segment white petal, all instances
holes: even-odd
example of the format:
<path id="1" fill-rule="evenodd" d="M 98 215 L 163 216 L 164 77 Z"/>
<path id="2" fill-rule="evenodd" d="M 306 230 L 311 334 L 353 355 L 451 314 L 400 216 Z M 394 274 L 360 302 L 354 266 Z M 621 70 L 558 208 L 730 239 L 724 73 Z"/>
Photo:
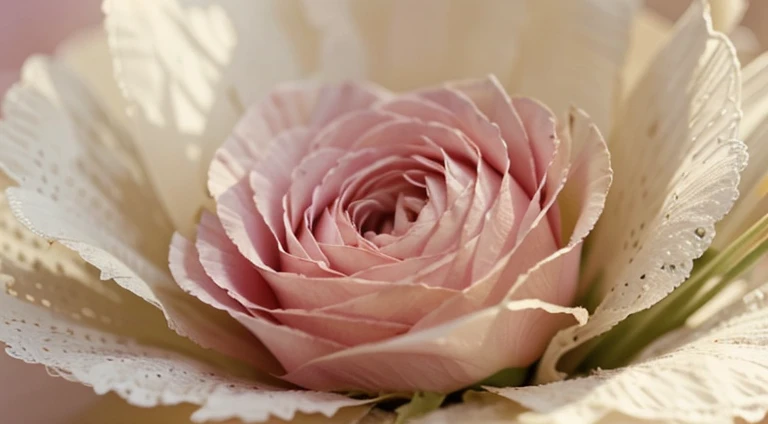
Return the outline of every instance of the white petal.
<path id="1" fill-rule="evenodd" d="M 289 420 L 298 412 L 331 416 L 341 408 L 365 403 L 338 395 L 303 391 L 278 391 L 258 389 L 281 383 L 268 377 L 248 373 L 246 378 L 236 378 L 215 365 L 227 364 L 216 355 L 205 352 L 169 330 L 161 313 L 140 299 L 118 288 L 99 281 L 95 272 L 72 252 L 57 244 L 49 245 L 45 240 L 30 233 L 14 220 L 5 203 L 0 201 L 0 238 L 2 266 L 0 273 L 3 289 L 0 295 L 0 340 L 4 342 L 10 355 L 25 361 L 44 365 L 54 374 L 92 387 L 97 394 L 115 392 L 132 404 L 147 407 L 188 403 L 201 406 L 193 415 L 194 420 L 238 418 L 253 422 L 265 421 L 271 416 Z"/>
<path id="2" fill-rule="evenodd" d="M 598 372 L 588 377 L 543 385 L 520 388 L 488 389 L 514 400 L 535 411 L 521 416 L 520 422 L 550 423 L 595 422 L 615 412 L 644 420 L 671 423 L 732 423 L 737 417 L 753 423 L 761 420 L 768 410 L 768 288 L 763 287 L 715 316 L 695 330 L 687 330 L 671 335 L 675 348 L 646 361 L 615 370 Z"/>
<path id="3" fill-rule="evenodd" d="M 729 34 L 742 20 L 748 6 L 747 0 L 710 0 L 712 18 L 714 30 Z"/>
<path id="4" fill-rule="evenodd" d="M 732 47 L 725 37 L 712 31 L 700 4 L 696 3 L 685 17 L 675 37 L 662 51 L 621 110 L 617 130 L 610 144 L 615 179 L 604 212 L 593 233 L 583 276 L 585 284 L 596 284 L 595 294 L 601 302 L 585 326 L 563 330 L 553 340 L 543 358 L 538 377 L 540 381 L 551 381 L 563 377 L 555 370 L 561 357 L 584 342 L 606 331 L 630 314 L 647 308 L 659 301 L 687 277 L 692 267 L 692 260 L 700 256 L 712 240 L 714 225 L 731 207 L 736 197 L 739 174 L 747 161 L 743 143 L 734 140 L 740 116 L 739 103 L 739 67 Z"/>
<path id="5" fill-rule="evenodd" d="M 3 106 L 6 119 L 0 124 L 0 165 L 20 186 L 7 189 L 11 211 L 24 225 L 51 242 L 56 241 L 77 252 L 84 259 L 99 269 L 103 280 L 113 279 L 121 286 L 161 309 L 166 315 L 172 328 L 205 347 L 225 346 L 236 342 L 243 334 L 243 328 L 222 312 L 214 311 L 180 290 L 168 273 L 167 262 L 171 226 L 148 185 L 146 176 L 132 147 L 132 141 L 108 115 L 104 106 L 92 96 L 78 78 L 59 63 L 37 58 L 28 62 L 23 72 L 24 84 L 12 89 Z"/>
<path id="6" fill-rule="evenodd" d="M 78 416 L 73 423 L 84 424 L 132 424 L 136 423 L 147 424 L 190 424 L 194 422 L 192 416 L 196 408 L 194 405 L 183 405 L 147 408 L 136 407 L 126 403 L 115 396 L 104 396 L 98 404 Z M 264 421 L 265 424 L 323 424 L 392 424 L 392 421 L 376 421 L 375 418 L 382 415 L 386 417 L 383 412 L 375 411 L 366 416 L 370 406 L 360 406 L 341 409 L 330 418 L 320 413 L 312 414 L 297 413 L 290 421 L 274 418 Z M 243 424 L 246 422 L 238 419 L 232 419 L 219 422 L 217 424 Z M 360 420 L 365 415 L 364 421 Z"/>
<path id="7" fill-rule="evenodd" d="M 739 188 L 741 194 L 739 200 L 728 215 L 719 223 L 713 247 L 722 248 L 726 246 L 768 211 L 768 172 L 765 167 L 768 162 L 768 53 L 764 53 L 744 67 L 743 74 L 742 94 L 743 98 L 742 106 L 744 115 L 740 128 L 740 137 L 744 139 L 748 149 L 749 157 L 749 163 L 743 173 Z"/>
<path id="8" fill-rule="evenodd" d="M 600 130 L 609 133 L 619 92 L 622 67 L 629 42 L 631 24 L 639 2 L 634 0 L 575 0 L 564 2 L 556 0 L 531 0 L 526 3 L 525 30 L 522 37 L 520 66 L 511 84 L 513 92 L 538 98 L 552 110 L 561 111 L 574 104 L 585 110 L 592 118 Z"/>
<path id="9" fill-rule="evenodd" d="M 362 38 L 366 51 L 365 63 L 368 78 L 390 89 L 403 90 L 432 85 L 454 79 L 483 76 L 492 73 L 503 79 L 511 74 L 518 55 L 518 34 L 526 16 L 522 7 L 523 0 L 486 0 L 479 2 L 470 2 L 459 0 L 427 0 L 415 2 L 408 0 L 371 0 L 367 1 L 347 1 L 358 32 Z"/>
<path id="10" fill-rule="evenodd" d="M 140 143 L 138 148 L 165 208 L 177 228 L 188 235 L 198 210 L 206 201 L 205 182 L 208 164 L 213 153 L 226 138 L 243 108 L 267 92 L 277 82 L 301 77 L 301 65 L 278 13 L 291 2 L 235 0 L 220 2 L 210 0 L 188 4 L 173 0 L 110 0 L 105 5 L 110 45 L 116 64 L 117 76 L 128 100 L 136 107 L 133 119 Z M 297 28 L 294 33 L 299 34 L 303 31 Z"/>

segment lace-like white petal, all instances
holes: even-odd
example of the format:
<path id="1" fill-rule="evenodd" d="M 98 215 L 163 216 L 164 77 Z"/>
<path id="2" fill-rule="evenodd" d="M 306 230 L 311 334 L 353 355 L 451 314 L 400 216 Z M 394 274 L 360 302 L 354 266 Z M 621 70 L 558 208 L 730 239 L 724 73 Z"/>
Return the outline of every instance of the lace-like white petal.
<path id="1" fill-rule="evenodd" d="M 220 351 L 234 356 L 242 351 L 234 348 L 246 340 L 248 332 L 224 313 L 212 310 L 180 290 L 167 271 L 167 258 L 171 227 L 152 192 L 128 137 L 106 112 L 106 108 L 90 94 L 78 78 L 59 63 L 37 58 L 28 62 L 23 71 L 23 83 L 10 91 L 3 105 L 6 118 L 0 125 L 0 165 L 20 186 L 7 189 L 9 204 L 15 216 L 29 228 L 48 240 L 56 241 L 78 252 L 85 260 L 98 268 L 104 280 L 113 279 L 120 285 L 163 310 L 172 328 L 205 347 L 232 347 Z"/>
<path id="2" fill-rule="evenodd" d="M 611 413 L 619 412 L 631 417 L 668 423 L 732 423 L 737 417 L 753 423 L 763 418 L 768 410 L 768 286 L 763 286 L 708 320 L 698 328 L 679 331 L 667 340 L 663 347 L 674 347 L 671 351 L 658 350 L 652 359 L 618 370 L 600 371 L 589 377 L 537 386 L 519 388 L 489 389 L 518 402 L 535 411 L 521 416 L 521 422 L 549 423 L 596 422 Z"/>
<path id="3" fill-rule="evenodd" d="M 213 365 L 219 361 L 214 357 L 198 351 L 197 347 L 170 331 L 158 310 L 127 292 L 99 281 L 96 273 L 72 252 L 57 244 L 50 244 L 22 227 L 13 217 L 3 198 L 0 202 L 0 239 L 2 266 L 0 273 L 4 288 L 0 297 L 0 339 L 7 344 L 7 353 L 24 361 L 43 364 L 51 371 L 69 380 L 92 386 L 97 393 L 115 392 L 132 404 L 145 407 L 186 403 L 201 405 L 192 418 L 197 421 L 237 417 L 249 422 L 262 422 L 273 416 L 288 420 L 298 412 L 331 416 L 340 408 L 363 403 L 339 395 L 302 391 L 265 391 L 254 387 L 254 381 L 260 381 L 259 386 L 269 388 L 266 377 L 236 378 Z"/>
<path id="4" fill-rule="evenodd" d="M 633 0 L 579 0 L 563 2 L 558 0 L 529 0 L 525 6 L 525 28 L 521 42 L 522 59 L 515 79 L 511 84 L 515 93 L 532 96 L 542 101 L 551 109 L 557 111 L 567 110 L 571 105 L 576 105 L 585 110 L 605 134 L 609 134 L 620 85 L 620 77 L 629 43 L 629 37 L 635 12 L 640 2 Z"/>
<path id="5" fill-rule="evenodd" d="M 749 157 L 749 163 L 743 173 L 739 187 L 741 195 L 738 201 L 728 215 L 718 224 L 717 231 L 718 235 L 713 243 L 714 248 L 719 249 L 724 247 L 750 226 L 758 219 L 768 212 L 768 172 L 765 167 L 768 162 L 768 53 L 765 53 L 744 67 L 742 88 L 743 92 L 742 108 L 744 115 L 740 128 L 740 136 L 744 139 L 748 149 Z"/>
<path id="6" fill-rule="evenodd" d="M 592 286 L 592 296 L 601 302 L 585 326 L 563 330 L 554 338 L 542 360 L 538 376 L 538 381 L 552 381 L 563 377 L 556 369 L 562 356 L 586 341 L 606 331 L 629 315 L 655 304 L 683 281 L 690 273 L 692 260 L 700 256 L 710 243 L 714 234 L 713 225 L 729 210 L 738 194 L 739 173 L 747 162 L 744 144 L 734 138 L 741 114 L 739 108 L 740 90 L 739 67 L 732 47 L 725 37 L 712 31 L 707 14 L 699 3 L 695 3 L 683 19 L 673 40 L 660 53 L 621 111 L 617 130 L 610 144 L 614 172 L 614 182 L 604 212 L 589 241 L 592 247 L 586 259 L 584 282 Z M 574 364 L 566 360 L 565 369 Z M 578 353 L 568 359 L 578 359 Z"/>

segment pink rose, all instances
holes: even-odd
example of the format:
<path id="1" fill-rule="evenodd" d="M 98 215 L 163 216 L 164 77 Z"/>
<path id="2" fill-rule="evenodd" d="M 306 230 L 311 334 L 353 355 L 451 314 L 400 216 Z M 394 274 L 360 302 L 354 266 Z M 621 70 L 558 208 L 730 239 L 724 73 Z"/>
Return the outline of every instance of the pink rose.
<path id="1" fill-rule="evenodd" d="M 557 330 L 584 318 L 584 311 L 574 307 L 581 243 L 600 213 L 611 178 L 608 154 L 600 134 L 582 111 L 573 110 L 559 126 L 550 110 L 531 98 L 509 98 L 495 77 L 396 95 L 380 88 L 349 83 L 320 86 L 303 84 L 281 86 L 245 113 L 228 141 L 218 150 L 210 168 L 208 185 L 216 203 L 215 214 L 203 211 L 194 244 L 177 234 L 171 243 L 170 266 L 177 282 L 188 292 L 239 320 L 266 348 L 265 357 L 274 357 L 279 364 L 260 358 L 263 369 L 299 386 L 315 390 L 424 391 L 449 392 L 476 383 L 506 368 L 533 365 Z"/>

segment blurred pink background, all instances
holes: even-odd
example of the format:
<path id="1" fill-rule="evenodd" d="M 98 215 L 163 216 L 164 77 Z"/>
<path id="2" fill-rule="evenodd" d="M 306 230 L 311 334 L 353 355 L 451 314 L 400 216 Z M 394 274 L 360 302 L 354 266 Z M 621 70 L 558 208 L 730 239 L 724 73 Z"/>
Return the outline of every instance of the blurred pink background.
<path id="1" fill-rule="evenodd" d="M 100 9 L 101 0 L 0 0 L 0 39 L 2 43 L 0 50 L 0 97 L 10 85 L 18 79 L 18 71 L 27 56 L 36 53 L 52 53 L 57 44 L 63 39 L 79 28 L 90 25 L 98 24 L 102 16 Z"/>
<path id="2" fill-rule="evenodd" d="M 101 0 L 0 0 L 0 39 L 2 43 L 0 50 L 0 98 L 8 87 L 18 79 L 18 71 L 27 56 L 38 53 L 52 53 L 59 42 L 79 28 L 98 24 L 102 17 L 100 10 Z M 42 366 L 24 364 L 0 353 L 0 406 L 3 422 L 33 424 L 53 424 L 70 422 L 73 417 L 95 402 L 97 398 L 90 388 L 67 382 L 60 378 L 50 378 Z M 760 22 L 768 22 L 768 0 L 752 0 L 752 4 L 744 23 L 751 28 L 763 46 L 768 46 L 768 25 L 761 25 Z M 647 0 L 650 4 L 665 16 L 675 18 L 683 11 L 690 0 Z"/>
<path id="3" fill-rule="evenodd" d="M 19 69 L 28 55 L 38 53 L 52 53 L 59 42 L 79 28 L 96 25 L 101 21 L 100 0 L 0 0 L 0 81 L 0 98 L 8 87 L 18 79 Z M 97 398 L 92 389 L 57 378 L 50 377 L 42 366 L 25 364 L 0 352 L 0 410 L 2 414 L 1 422 L 11 424 L 55 424 L 71 422 L 75 415 L 95 402 Z"/>

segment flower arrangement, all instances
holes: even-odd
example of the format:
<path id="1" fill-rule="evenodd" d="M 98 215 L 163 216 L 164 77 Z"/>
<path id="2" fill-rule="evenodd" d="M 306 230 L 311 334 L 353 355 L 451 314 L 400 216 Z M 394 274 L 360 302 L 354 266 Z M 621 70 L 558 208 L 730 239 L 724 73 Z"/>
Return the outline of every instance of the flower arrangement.
<path id="1" fill-rule="evenodd" d="M 630 419 L 651 422 L 758 422 L 768 412 L 768 280 L 761 260 L 768 247 L 765 180 L 768 56 L 759 56 L 742 67 L 728 33 L 739 22 L 740 4 L 695 2 L 671 30 L 655 31 L 638 1 L 394 1 L 106 0 L 104 29 L 80 38 L 57 56 L 31 58 L 3 102 L 0 130 L 2 276 L 0 337 L 12 357 L 44 365 L 53 373 L 146 408 L 182 404 L 180 421 L 389 423 L 496 422 L 596 423 Z"/>

